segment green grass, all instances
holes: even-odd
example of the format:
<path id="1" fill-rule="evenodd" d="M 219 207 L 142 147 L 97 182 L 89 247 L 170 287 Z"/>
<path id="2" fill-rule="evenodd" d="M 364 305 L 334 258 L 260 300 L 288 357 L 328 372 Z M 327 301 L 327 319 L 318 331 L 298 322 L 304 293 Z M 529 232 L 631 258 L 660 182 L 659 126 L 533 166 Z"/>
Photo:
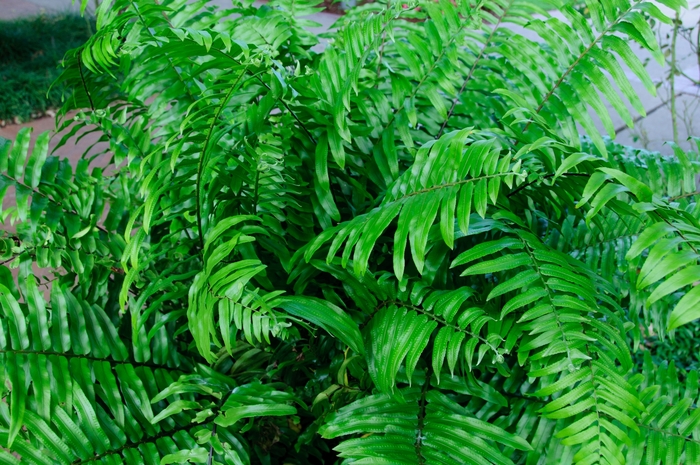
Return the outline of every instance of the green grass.
<path id="1" fill-rule="evenodd" d="M 63 14 L 53 16 L 41 15 L 41 16 L 0 22 L 0 120 L 10 120 L 16 117 L 24 121 L 29 120 L 35 114 L 43 114 L 47 109 L 59 107 L 66 89 L 60 86 L 55 87 L 47 94 L 52 83 L 59 73 L 60 62 L 66 51 L 79 46 L 89 37 L 92 26 L 85 18 L 74 15 Z"/>

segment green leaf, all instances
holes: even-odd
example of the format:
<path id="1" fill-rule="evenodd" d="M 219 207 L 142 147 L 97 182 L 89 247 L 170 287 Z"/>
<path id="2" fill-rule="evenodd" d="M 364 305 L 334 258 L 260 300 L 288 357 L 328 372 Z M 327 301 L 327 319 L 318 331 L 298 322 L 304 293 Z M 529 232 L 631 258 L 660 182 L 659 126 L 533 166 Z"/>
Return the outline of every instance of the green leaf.
<path id="1" fill-rule="evenodd" d="M 105 400 L 118 426 L 124 429 L 125 419 L 124 406 L 120 392 L 115 378 L 111 370 L 111 365 L 107 362 L 96 362 L 92 364 L 96 379 L 99 383 L 105 395 Z"/>
<path id="2" fill-rule="evenodd" d="M 204 463 L 207 461 L 209 454 L 208 450 L 202 447 L 196 447 L 198 448 L 181 450 L 173 454 L 168 454 L 162 457 L 160 461 L 160 465 L 166 465 L 176 463 Z"/>
<path id="3" fill-rule="evenodd" d="M 664 236 L 672 232 L 673 232 L 673 227 L 663 222 L 659 222 L 645 229 L 638 237 L 632 246 L 628 251 L 625 258 L 629 261 L 637 257 L 646 249 L 655 243 Z"/>
<path id="4" fill-rule="evenodd" d="M 9 162 L 8 171 L 10 176 L 17 180 L 21 179 L 24 172 L 25 164 L 27 157 L 31 137 L 32 127 L 25 127 L 20 129 L 17 135 L 16 139 L 9 156 Z"/>
<path id="5" fill-rule="evenodd" d="M 555 180 L 563 174 L 569 172 L 572 168 L 585 161 L 598 159 L 594 155 L 586 153 L 579 152 L 571 155 L 565 158 L 562 163 L 557 170 L 555 174 L 554 179 Z"/>
<path id="6" fill-rule="evenodd" d="M 12 351 L 6 354 L 7 365 L 6 366 L 8 378 L 12 387 L 10 394 L 10 422 L 8 436 L 6 447 L 10 448 L 17 437 L 23 424 L 24 417 L 26 406 L 27 387 L 25 383 L 25 374 L 24 369 L 25 363 L 23 355 L 15 355 Z"/>
<path id="7" fill-rule="evenodd" d="M 537 301 L 548 295 L 547 291 L 542 288 L 537 287 L 530 289 L 508 301 L 503 307 L 501 311 L 500 319 L 503 320 L 504 317 L 510 313 L 524 306 Z M 548 307 L 550 311 L 552 307 Z M 524 314 L 522 318 L 526 318 Z M 547 309 L 542 308 L 543 311 Z"/>
<path id="8" fill-rule="evenodd" d="M 25 411 L 24 421 L 28 430 L 39 439 L 42 444 L 61 464 L 65 465 L 71 463 L 74 457 L 68 446 L 65 443 L 44 421 L 31 411 Z"/>
<path id="9" fill-rule="evenodd" d="M 670 331 L 690 322 L 700 317 L 700 287 L 695 287 L 683 296 L 671 313 L 668 324 L 668 330 Z"/>
<path id="10" fill-rule="evenodd" d="M 532 270 L 526 270 L 519 273 L 515 276 L 502 283 L 498 284 L 494 289 L 493 288 L 487 297 L 487 301 L 504 294 L 526 286 L 530 284 L 539 278 L 538 274 Z"/>
<path id="11" fill-rule="evenodd" d="M 526 253 L 515 253 L 517 254 L 508 255 L 473 265 L 469 267 L 460 274 L 460 276 L 467 276 L 479 274 L 495 273 L 512 269 L 526 265 L 531 264 L 531 257 Z"/>
<path id="12" fill-rule="evenodd" d="M 315 154 L 315 172 L 316 178 L 315 187 L 318 198 L 321 205 L 331 218 L 336 221 L 340 221 L 340 215 L 330 190 L 330 185 L 327 162 L 328 154 L 328 143 L 326 138 L 322 137 L 317 144 Z"/>
<path id="13" fill-rule="evenodd" d="M 645 305 L 650 306 L 660 299 L 676 291 L 681 288 L 700 280 L 700 266 L 696 265 L 687 267 L 667 279 L 658 286 L 654 290 L 648 298 Z"/>
<path id="14" fill-rule="evenodd" d="M 304 319 L 319 326 L 335 337 L 339 339 L 349 346 L 352 350 L 359 354 L 364 354 L 364 348 L 358 326 L 345 312 L 333 304 L 317 299 L 309 297 L 295 297 L 285 297 L 279 300 L 278 306 L 287 312 L 293 315 Z"/>
<path id="15" fill-rule="evenodd" d="M 620 194 L 628 191 L 627 187 L 611 183 L 603 186 L 593 199 L 591 203 L 592 208 L 586 215 L 586 220 L 589 221 L 610 201 Z"/>
<path id="16" fill-rule="evenodd" d="M 287 416 L 296 414 L 296 408 L 288 405 L 276 404 L 260 404 L 258 405 L 249 405 L 231 408 L 225 410 L 224 414 L 216 418 L 215 423 L 223 427 L 228 427 L 245 418 L 251 418 L 265 416 Z"/>
<path id="17" fill-rule="evenodd" d="M 512 249 L 520 249 L 524 247 L 520 240 L 513 238 L 505 238 L 497 240 L 481 243 L 464 252 L 454 259 L 450 266 L 452 268 L 456 266 L 463 265 L 488 255 L 493 254 L 507 248 Z"/>
<path id="18" fill-rule="evenodd" d="M 37 137 L 32 153 L 27 163 L 27 170 L 23 182 L 32 188 L 38 187 L 41 177 L 42 170 L 47 156 L 51 132 L 44 132 Z"/>
<path id="19" fill-rule="evenodd" d="M 457 203 L 457 219 L 460 230 L 466 235 L 469 233 L 469 228 L 473 190 L 473 183 L 468 183 L 462 186 L 459 191 L 459 200 Z"/>
<path id="20" fill-rule="evenodd" d="M 433 354 L 432 365 L 438 384 L 440 383 L 440 373 L 446 356 L 448 344 L 453 333 L 452 329 L 448 327 L 442 327 L 438 333 L 435 339 L 433 347 Z"/>
<path id="21" fill-rule="evenodd" d="M 50 421 L 51 413 L 51 386 L 50 382 L 46 356 L 42 354 L 31 353 L 27 355 L 34 398 L 37 404 L 37 412 L 45 421 Z"/>
<path id="22" fill-rule="evenodd" d="M 183 411 L 192 409 L 201 408 L 201 406 L 198 402 L 185 400 L 176 400 L 170 404 L 164 409 L 155 416 L 151 421 L 151 423 L 155 424 L 173 415 L 178 414 Z"/>
<path id="23" fill-rule="evenodd" d="M 650 202 L 652 198 L 652 193 L 651 189 L 641 182 L 629 175 L 618 170 L 610 168 L 599 168 L 599 170 L 611 176 L 623 185 L 638 198 L 639 201 L 644 202 Z"/>
<path id="24" fill-rule="evenodd" d="M 17 301 L 10 291 L 4 286 L 0 284 L 0 306 L 12 325 L 10 330 L 13 348 L 20 349 L 27 349 L 29 346 L 29 338 L 26 325 L 25 317 Z"/>
<path id="25" fill-rule="evenodd" d="M 694 252 L 689 250 L 685 250 L 677 253 L 671 253 L 665 256 L 662 260 L 658 261 L 650 259 L 646 262 L 639 274 L 637 285 L 638 289 L 643 289 L 663 278 L 669 275 L 680 268 L 693 263 L 697 263 L 698 255 Z"/>

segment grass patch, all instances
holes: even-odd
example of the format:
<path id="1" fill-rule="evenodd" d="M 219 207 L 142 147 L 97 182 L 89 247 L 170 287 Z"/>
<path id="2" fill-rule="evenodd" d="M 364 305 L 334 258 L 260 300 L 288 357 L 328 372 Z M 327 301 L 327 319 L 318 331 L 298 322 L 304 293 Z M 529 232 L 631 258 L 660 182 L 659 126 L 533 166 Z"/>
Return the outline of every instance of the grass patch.
<path id="1" fill-rule="evenodd" d="M 60 73 L 59 66 L 65 52 L 83 44 L 90 35 L 94 25 L 82 17 L 70 14 L 59 14 L 17 19 L 10 21 L 0 21 L 0 120 L 11 120 L 15 118 L 25 121 L 44 113 L 49 109 L 59 107 L 66 91 L 63 86 L 56 86 L 47 94 L 52 83 Z"/>

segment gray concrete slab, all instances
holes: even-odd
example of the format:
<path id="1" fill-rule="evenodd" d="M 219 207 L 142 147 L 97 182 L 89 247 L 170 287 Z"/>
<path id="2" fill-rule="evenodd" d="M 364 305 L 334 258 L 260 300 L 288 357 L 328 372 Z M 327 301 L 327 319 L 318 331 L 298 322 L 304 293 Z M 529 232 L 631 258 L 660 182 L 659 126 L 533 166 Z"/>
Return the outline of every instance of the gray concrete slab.
<path id="1" fill-rule="evenodd" d="M 71 0 L 0 0 L 0 19 L 13 19 L 20 16 L 31 15 L 43 12 L 53 13 L 69 11 L 79 12 L 80 8 L 80 0 L 75 0 L 75 3 Z M 89 0 L 89 7 L 94 9 L 94 0 Z M 22 13 L 13 15 L 10 11 L 14 10 Z"/>

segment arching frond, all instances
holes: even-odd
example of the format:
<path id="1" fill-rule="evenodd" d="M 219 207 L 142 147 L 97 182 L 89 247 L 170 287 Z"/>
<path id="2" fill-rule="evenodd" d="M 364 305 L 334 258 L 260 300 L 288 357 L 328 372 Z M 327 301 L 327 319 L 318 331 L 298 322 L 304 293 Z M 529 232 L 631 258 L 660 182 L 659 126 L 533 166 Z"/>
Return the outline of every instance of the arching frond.
<path id="1" fill-rule="evenodd" d="M 212 8 L 206 0 L 109 0 L 96 10 L 97 30 L 85 45 L 65 55 L 61 81 L 73 90 L 59 114 L 60 141 L 22 129 L 14 142 L 0 140 L 0 191 L 5 226 L 0 247 L 0 463 L 217 464 L 587 464 L 694 463 L 699 460 L 698 373 L 677 369 L 647 342 L 652 334 L 673 342 L 674 330 L 698 317 L 698 154 L 675 146 L 671 157 L 620 146 L 597 133 L 596 118 L 611 133 L 611 109 L 629 125 L 632 109 L 644 113 L 625 68 L 654 93 L 649 76 L 631 47 L 659 57 L 651 21 L 669 21 L 659 6 L 680 10 L 684 1 L 591 0 L 587 2 L 506 0 L 379 1 L 355 7 L 318 38 L 307 16 L 319 10 L 316 0 L 273 0 L 263 5 L 234 1 L 229 9 Z M 53 141 L 64 152 L 83 137 L 94 141 L 74 165 L 50 152 Z"/>

